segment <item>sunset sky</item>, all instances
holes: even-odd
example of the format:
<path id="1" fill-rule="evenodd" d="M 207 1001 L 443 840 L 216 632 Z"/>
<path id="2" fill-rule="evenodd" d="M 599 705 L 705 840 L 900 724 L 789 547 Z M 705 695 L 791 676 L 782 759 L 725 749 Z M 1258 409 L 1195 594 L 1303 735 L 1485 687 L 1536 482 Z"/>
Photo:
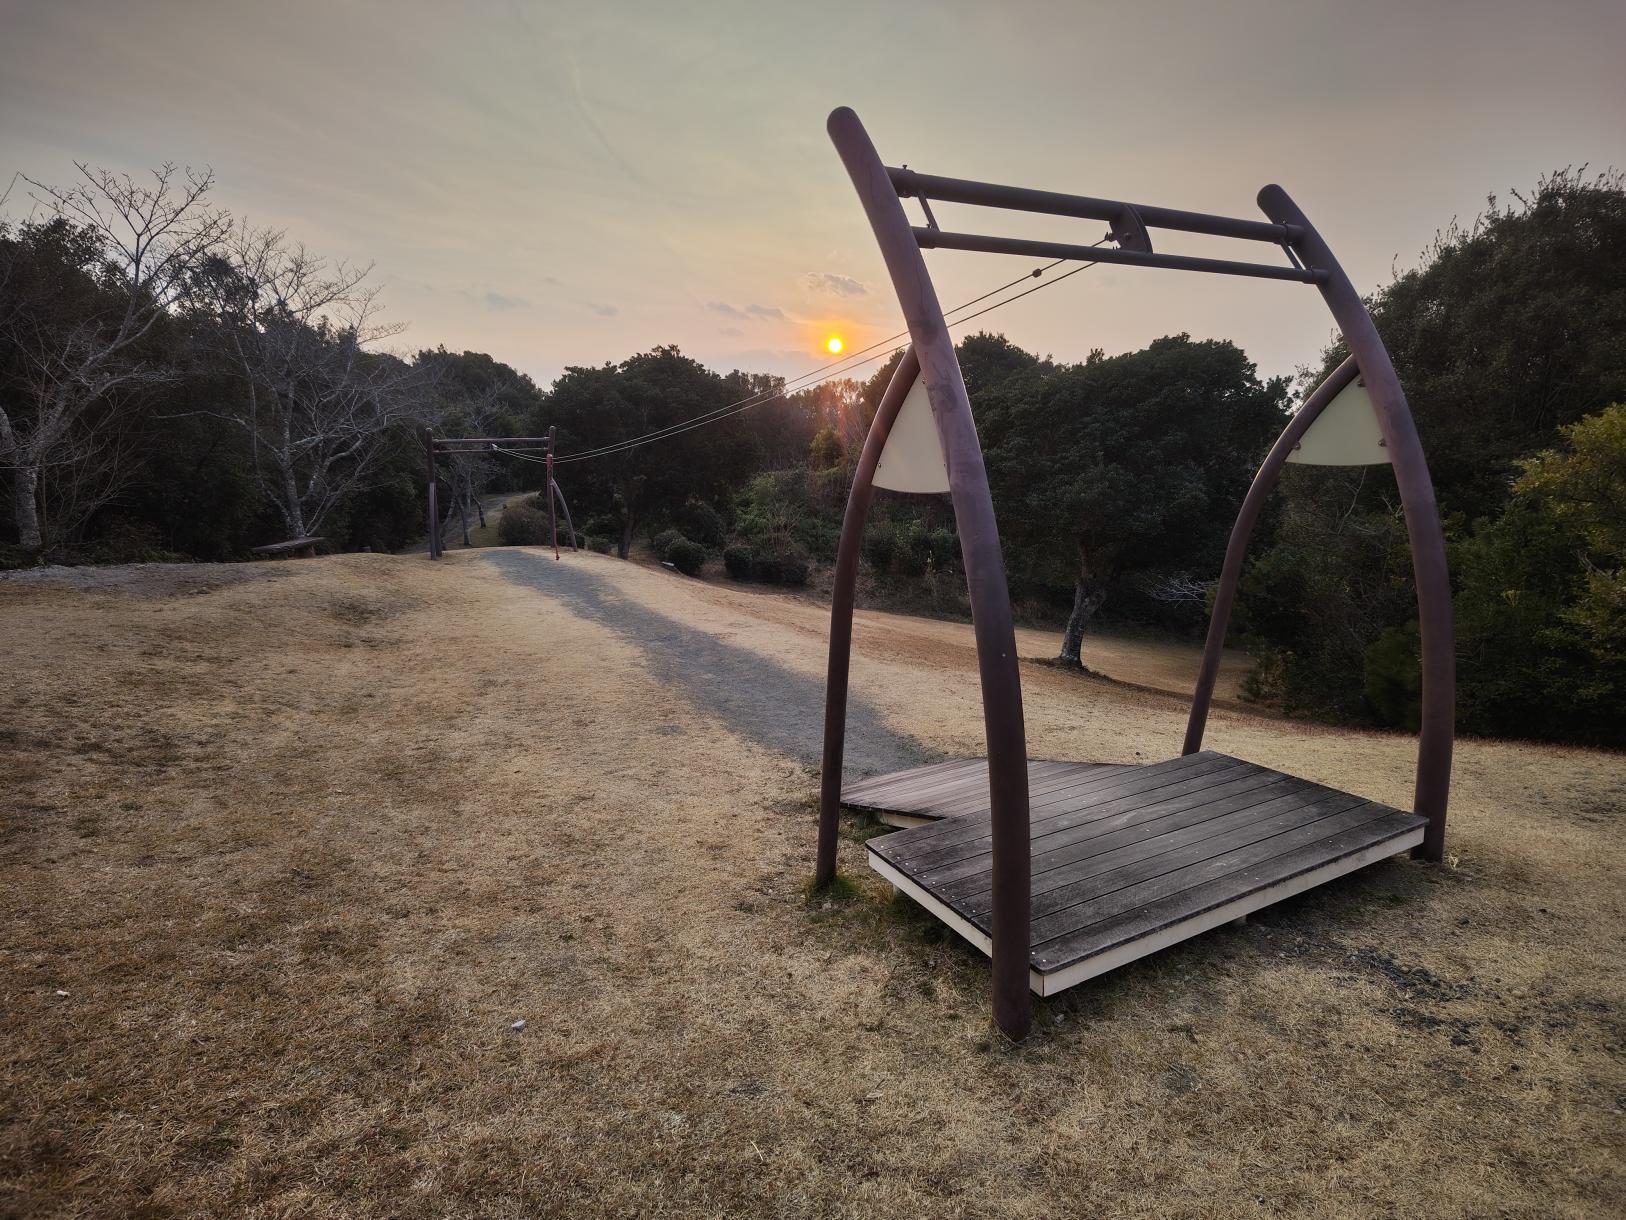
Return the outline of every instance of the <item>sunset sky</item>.
<path id="1" fill-rule="evenodd" d="M 333 257 L 375 262 L 392 318 L 411 323 L 399 345 L 484 349 L 547 383 L 566 365 L 601 363 L 669 342 L 713 366 L 795 374 L 825 362 L 832 332 L 854 350 L 901 329 L 899 314 L 861 211 L 823 129 L 833 106 L 853 105 L 887 160 L 934 172 L 1252 217 L 1258 187 L 1280 181 L 1316 222 L 1363 291 L 1412 262 L 1439 226 L 1561 165 L 1626 166 L 1626 3 L 1582 0 L 1534 3 L 1009 3 L 466 3 L 0 2 L 0 182 L 18 172 L 66 182 L 76 160 L 132 171 L 166 160 L 215 168 L 219 202 Z M 1062 360 L 1135 348 L 1169 332 L 1236 339 L 1265 372 L 1290 372 L 1325 344 L 1331 324 L 1309 287 L 1157 270 L 1097 268 L 978 322 Z M 927 255 L 946 305 L 1027 271 L 1026 260 L 937 251 Z M 943 210 L 955 228 L 1095 241 L 1102 225 Z M 1160 250 L 1211 252 L 1212 244 L 1165 234 Z M 27 212 L 27 186 L 13 188 L 6 211 Z"/>

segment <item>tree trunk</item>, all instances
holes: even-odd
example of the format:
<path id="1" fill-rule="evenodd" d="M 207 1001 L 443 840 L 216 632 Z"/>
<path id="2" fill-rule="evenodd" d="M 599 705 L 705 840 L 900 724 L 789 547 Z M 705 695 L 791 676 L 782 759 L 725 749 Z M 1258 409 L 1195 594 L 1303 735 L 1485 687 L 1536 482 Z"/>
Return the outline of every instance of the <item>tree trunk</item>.
<path id="1" fill-rule="evenodd" d="M 280 507 L 289 539 L 306 537 L 303 513 L 295 473 L 291 464 L 282 463 L 280 467 Z"/>
<path id="2" fill-rule="evenodd" d="M 32 556 L 37 556 L 43 551 L 43 537 L 39 514 L 38 493 L 39 467 L 31 464 L 19 464 L 14 468 L 13 481 L 13 509 L 18 532 L 19 544 L 22 550 Z"/>
<path id="3" fill-rule="evenodd" d="M 618 544 L 618 556 L 622 559 L 628 558 L 633 536 L 633 521 L 629 514 L 624 521 Z"/>
<path id="4" fill-rule="evenodd" d="M 469 525 L 466 510 L 466 493 L 457 497 L 458 503 L 458 512 L 460 520 L 464 548 L 472 547 L 469 531 Z"/>
<path id="5" fill-rule="evenodd" d="M 473 494 L 471 490 L 470 497 L 477 512 L 480 528 L 486 528 L 487 524 L 486 518 L 480 496 Z"/>
<path id="6" fill-rule="evenodd" d="M 1094 576 L 1086 566 L 1082 568 L 1076 581 L 1073 607 L 1064 631 L 1059 660 L 1064 665 L 1085 669 L 1081 658 L 1082 640 L 1089 623 L 1105 599 L 1106 594 L 1105 583 Z"/>

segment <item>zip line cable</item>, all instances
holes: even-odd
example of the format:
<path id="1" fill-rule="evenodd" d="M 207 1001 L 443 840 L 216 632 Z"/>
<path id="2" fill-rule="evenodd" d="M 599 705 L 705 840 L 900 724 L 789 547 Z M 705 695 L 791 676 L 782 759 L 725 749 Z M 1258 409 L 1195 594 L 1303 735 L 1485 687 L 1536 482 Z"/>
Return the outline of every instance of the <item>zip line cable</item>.
<path id="1" fill-rule="evenodd" d="M 860 366 L 877 357 L 864 358 L 866 354 L 890 347 L 895 341 L 908 335 L 905 330 L 828 363 L 770 390 L 766 390 L 691 418 L 626 441 L 617 442 L 569 455 L 569 460 L 581 460 L 593 456 L 601 456 L 649 439 L 657 439 L 670 432 L 687 429 L 688 424 L 727 416 L 741 409 L 771 400 L 785 393 L 809 388 L 839 374 Z M 959 312 L 1027 280 L 1038 277 L 1067 259 L 1058 259 L 1046 265 L 971 299 L 948 311 L 945 317 Z M 820 378 L 805 385 L 798 384 L 814 378 Z"/>
<path id="2" fill-rule="evenodd" d="M 812 388 L 842 374 L 884 357 L 893 342 L 909 335 L 905 330 L 788 381 L 784 384 L 640 436 L 579 452 L 555 457 L 555 464 L 607 456 L 680 434 L 736 414 L 792 393 Z M 1045 281 L 967 316 L 947 321 L 948 327 L 958 326 L 1097 265 L 1089 261 L 1049 281 Z M 944 313 L 945 319 L 1029 279 L 1038 278 L 1067 259 L 1057 260 L 958 305 Z M 1104 238 L 1092 245 L 1099 246 L 1110 238 Z"/>

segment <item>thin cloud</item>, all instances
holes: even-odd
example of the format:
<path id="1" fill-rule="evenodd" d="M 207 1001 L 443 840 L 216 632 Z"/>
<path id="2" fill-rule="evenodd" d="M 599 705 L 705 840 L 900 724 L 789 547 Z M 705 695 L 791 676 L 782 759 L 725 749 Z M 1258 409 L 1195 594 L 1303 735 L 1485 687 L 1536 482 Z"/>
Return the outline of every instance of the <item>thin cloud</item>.
<path id="1" fill-rule="evenodd" d="M 829 272 L 810 272 L 801 277 L 802 284 L 811 291 L 826 292 L 841 296 L 859 296 L 867 294 L 868 290 L 865 284 L 851 277 Z"/>
<path id="2" fill-rule="evenodd" d="M 748 319 L 761 320 L 769 319 L 783 320 L 787 317 L 782 309 L 753 303 L 740 307 L 721 301 L 711 301 L 704 306 L 707 310 L 725 317 L 744 320 Z"/>
<path id="3" fill-rule="evenodd" d="M 529 307 L 530 302 L 523 298 L 508 295 L 493 291 L 488 291 L 483 294 L 482 301 L 486 308 L 494 312 L 505 312 Z"/>
<path id="4" fill-rule="evenodd" d="M 589 307 L 596 316 L 607 318 L 619 316 L 620 308 L 614 305 L 589 302 Z"/>

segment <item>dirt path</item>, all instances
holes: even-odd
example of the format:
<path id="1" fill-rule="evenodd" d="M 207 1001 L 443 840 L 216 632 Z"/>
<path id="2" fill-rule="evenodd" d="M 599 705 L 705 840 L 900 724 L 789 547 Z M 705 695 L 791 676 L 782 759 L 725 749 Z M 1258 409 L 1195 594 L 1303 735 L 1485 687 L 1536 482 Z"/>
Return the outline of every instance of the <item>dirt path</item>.
<path id="1" fill-rule="evenodd" d="M 818 605 L 589 556 L 487 551 L 426 560 L 378 555 L 234 568 L 0 579 L 0 630 L 14 642 L 0 708 L 0 911 L 6 1011 L 0 1044 L 0 1214 L 434 1217 L 607 1216 L 1615 1216 L 1622 1211 L 1622 763 L 1619 756 L 1488 742 L 1462 743 L 1447 869 L 1390 862 L 1063 995 L 1020 1049 L 990 1033 L 984 962 L 866 876 L 857 826 L 841 850 L 861 893 L 847 904 L 806 901 L 825 627 Z M 979 749 L 980 713 L 964 627 L 863 613 L 857 627 L 853 737 L 868 766 Z M 1034 754 L 1120 761 L 1175 752 L 1184 700 L 1028 665 L 1023 671 Z M 1221 708 L 1212 724 L 1215 747 L 1399 804 L 1409 799 L 1412 742 L 1273 722 Z"/>

